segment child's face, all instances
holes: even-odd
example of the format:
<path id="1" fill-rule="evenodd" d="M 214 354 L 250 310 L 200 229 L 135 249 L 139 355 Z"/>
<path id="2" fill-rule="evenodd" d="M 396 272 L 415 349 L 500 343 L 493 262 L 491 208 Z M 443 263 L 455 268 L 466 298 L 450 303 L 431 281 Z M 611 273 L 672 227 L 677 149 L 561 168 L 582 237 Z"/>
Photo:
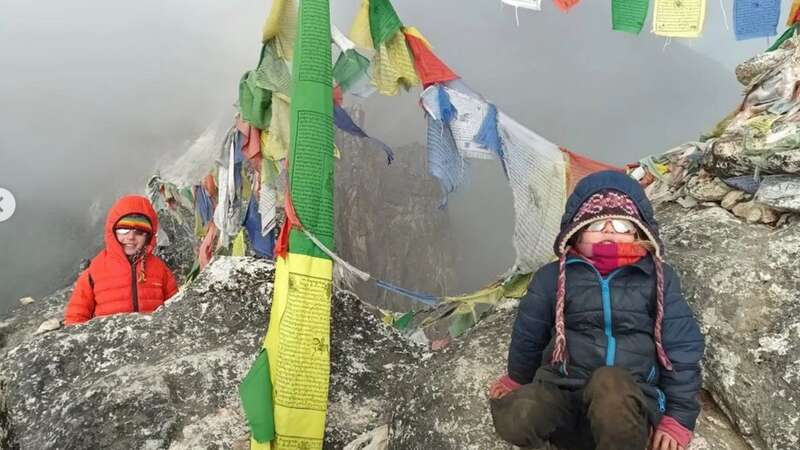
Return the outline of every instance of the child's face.
<path id="1" fill-rule="evenodd" d="M 604 219 L 593 223 L 586 227 L 579 235 L 579 243 L 585 244 L 606 243 L 631 243 L 635 241 L 636 237 L 636 226 L 631 222 L 626 220 L 614 219 Z"/>
<path id="2" fill-rule="evenodd" d="M 125 254 L 128 256 L 133 256 L 140 252 L 144 247 L 147 241 L 148 233 L 139 230 L 123 228 L 119 228 L 114 231 L 117 239 L 117 240 L 121 245 Z"/>

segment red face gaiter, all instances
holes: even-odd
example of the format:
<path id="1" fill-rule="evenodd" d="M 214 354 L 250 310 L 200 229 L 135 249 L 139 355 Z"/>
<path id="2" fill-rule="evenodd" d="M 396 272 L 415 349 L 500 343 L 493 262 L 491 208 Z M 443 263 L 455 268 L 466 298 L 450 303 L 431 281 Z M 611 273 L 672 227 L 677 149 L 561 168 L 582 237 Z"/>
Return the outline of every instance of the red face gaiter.
<path id="1" fill-rule="evenodd" d="M 599 271 L 601 275 L 605 276 L 616 269 L 623 266 L 633 264 L 637 262 L 648 253 L 646 249 L 637 243 L 596 243 L 592 244 L 582 243 L 577 244 L 577 253 L 586 259 Z"/>

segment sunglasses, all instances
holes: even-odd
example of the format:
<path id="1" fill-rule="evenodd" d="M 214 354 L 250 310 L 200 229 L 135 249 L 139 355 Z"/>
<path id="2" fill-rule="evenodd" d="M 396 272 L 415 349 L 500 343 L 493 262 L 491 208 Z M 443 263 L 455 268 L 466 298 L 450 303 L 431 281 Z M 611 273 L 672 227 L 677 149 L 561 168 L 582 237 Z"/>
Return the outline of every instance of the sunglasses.
<path id="1" fill-rule="evenodd" d="M 624 234 L 631 234 L 635 233 L 636 229 L 635 225 L 631 221 L 619 219 L 607 219 L 596 221 L 587 226 L 587 230 L 593 232 L 602 232 L 605 228 L 607 223 L 610 222 L 614 232 Z"/>
<path id="2" fill-rule="evenodd" d="M 134 236 L 146 236 L 150 234 L 148 232 L 136 229 L 128 228 L 116 228 L 115 232 L 117 236 L 126 236 L 132 233 L 133 233 Z"/>

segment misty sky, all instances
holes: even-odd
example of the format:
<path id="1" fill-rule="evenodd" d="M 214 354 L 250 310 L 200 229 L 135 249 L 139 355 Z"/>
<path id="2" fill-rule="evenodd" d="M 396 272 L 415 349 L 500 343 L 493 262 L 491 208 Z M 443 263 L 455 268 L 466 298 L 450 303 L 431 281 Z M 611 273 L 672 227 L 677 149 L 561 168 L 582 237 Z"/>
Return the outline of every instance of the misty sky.
<path id="1" fill-rule="evenodd" d="M 41 296 L 64 284 L 82 258 L 94 255 L 101 241 L 100 228 L 109 204 L 121 194 L 140 191 L 155 168 L 182 153 L 210 124 L 229 124 L 241 74 L 255 65 L 258 56 L 260 29 L 270 3 L 262 0 L 112 2 L 97 0 L 3 0 L 0 12 L 0 185 L 17 195 L 16 216 L 0 225 L 0 313 L 25 295 Z M 738 43 L 724 26 L 719 5 L 709 1 L 705 37 L 690 44 L 678 40 L 662 51 L 664 40 L 645 32 L 640 36 L 611 32 L 609 2 L 584 1 L 569 14 L 562 14 L 546 0 L 541 14 L 520 10 L 520 26 L 516 28 L 513 9 L 495 0 L 397 0 L 394 5 L 406 24 L 418 27 L 432 42 L 437 53 L 473 87 L 525 125 L 557 143 L 599 159 L 621 164 L 698 137 L 737 104 L 741 90 L 732 73 L 736 63 L 766 48 L 766 39 Z M 477 255 L 490 255 L 462 272 L 487 281 L 488 274 L 500 273 L 512 259 L 509 235 L 486 239 L 493 214 L 504 218 L 507 230 L 509 217 L 508 194 L 496 166 L 478 164 L 469 182 L 451 201 L 450 213 Z M 414 92 L 394 98 L 373 97 L 367 101 L 367 129 L 394 146 L 425 139 L 424 122 Z M 332 0 L 334 21 L 346 31 L 360 0 Z M 733 1 L 724 0 L 730 17 Z"/>

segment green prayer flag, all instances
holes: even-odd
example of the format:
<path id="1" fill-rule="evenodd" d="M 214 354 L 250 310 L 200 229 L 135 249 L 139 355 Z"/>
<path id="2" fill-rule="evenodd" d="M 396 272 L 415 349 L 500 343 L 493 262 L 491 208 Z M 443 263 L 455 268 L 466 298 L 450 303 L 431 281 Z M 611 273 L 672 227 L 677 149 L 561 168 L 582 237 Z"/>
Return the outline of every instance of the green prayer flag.
<path id="1" fill-rule="evenodd" d="M 344 92 L 349 91 L 352 86 L 368 75 L 368 70 L 370 63 L 368 59 L 353 49 L 348 49 L 340 54 L 333 68 L 333 77 Z"/>
<path id="2" fill-rule="evenodd" d="M 275 435 L 274 417 L 272 395 L 272 386 L 267 351 L 263 349 L 239 386 L 240 399 L 253 439 L 262 443 L 271 441 Z"/>
<path id="3" fill-rule="evenodd" d="M 287 64 L 278 54 L 276 46 L 276 41 L 273 39 L 263 44 L 258 67 L 256 68 L 254 78 L 255 84 L 259 87 L 274 92 L 278 92 L 291 97 L 291 86 L 292 78 Z"/>
<path id="4" fill-rule="evenodd" d="M 787 40 L 794 36 L 796 32 L 797 25 L 791 25 L 765 52 L 771 52 L 777 49 Z"/>
<path id="5" fill-rule="evenodd" d="M 374 48 L 379 49 L 381 44 L 390 39 L 403 25 L 400 19 L 389 0 L 370 0 L 369 7 L 369 12 L 370 30 Z"/>
<path id="6" fill-rule="evenodd" d="M 189 284 L 190 283 L 199 275 L 200 271 L 200 264 L 199 257 L 197 257 L 193 263 L 193 264 L 186 276 L 186 279 L 185 284 Z"/>
<path id="7" fill-rule="evenodd" d="M 454 338 L 461 336 L 465 332 L 476 324 L 474 305 L 468 304 L 461 304 L 456 310 L 454 314 L 450 325 L 448 328 L 449 334 Z"/>
<path id="8" fill-rule="evenodd" d="M 301 223 L 329 249 L 334 252 L 334 205 L 333 200 L 334 178 L 334 144 L 330 18 L 328 2 L 324 0 L 304 0 L 299 10 L 299 28 L 295 43 L 292 74 L 293 78 L 291 109 L 289 182 L 292 204 Z M 311 241 L 301 230 L 291 229 L 288 248 L 292 253 L 327 259 L 331 259 Z"/>
<path id="9" fill-rule="evenodd" d="M 518 274 L 503 284 L 504 295 L 502 296 L 509 298 L 521 298 L 526 294 L 533 275 L 531 272 L 527 274 Z"/>
<path id="10" fill-rule="evenodd" d="M 642 29 L 648 13 L 649 5 L 649 0 L 612 0 L 612 29 L 618 31 L 636 34 L 640 33 Z"/>
<path id="11" fill-rule="evenodd" d="M 239 108 L 243 120 L 260 129 L 268 129 L 271 118 L 271 112 L 272 92 L 258 86 L 256 82 L 256 76 L 254 71 L 248 71 L 243 75 L 239 85 Z"/>
<path id="12" fill-rule="evenodd" d="M 407 329 L 415 315 L 414 311 L 409 311 L 394 321 L 394 327 L 399 330 L 403 330 Z"/>

